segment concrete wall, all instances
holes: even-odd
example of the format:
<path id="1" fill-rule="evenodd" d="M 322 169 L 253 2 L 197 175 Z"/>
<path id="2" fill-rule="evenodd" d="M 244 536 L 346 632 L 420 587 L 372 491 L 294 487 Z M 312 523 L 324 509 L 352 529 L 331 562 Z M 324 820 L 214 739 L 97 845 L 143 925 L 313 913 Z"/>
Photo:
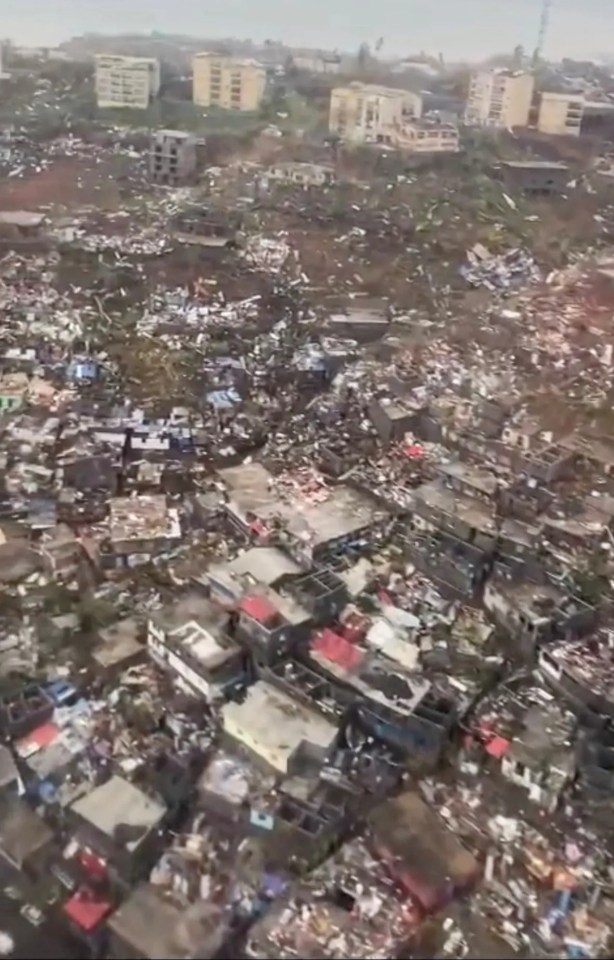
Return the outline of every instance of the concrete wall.
<path id="1" fill-rule="evenodd" d="M 539 131 L 548 135 L 561 136 L 580 136 L 582 118 L 584 110 L 584 101 L 581 95 L 573 95 L 558 93 L 542 93 L 540 102 L 537 125 Z"/>

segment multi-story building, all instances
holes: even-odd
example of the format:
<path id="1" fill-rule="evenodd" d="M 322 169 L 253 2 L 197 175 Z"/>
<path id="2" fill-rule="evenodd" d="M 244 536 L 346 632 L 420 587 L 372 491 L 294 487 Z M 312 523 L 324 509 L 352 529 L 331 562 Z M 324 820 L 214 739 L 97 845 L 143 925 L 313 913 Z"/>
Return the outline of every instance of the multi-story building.
<path id="1" fill-rule="evenodd" d="M 459 149 L 459 134 L 458 129 L 455 125 L 443 123 L 431 122 L 424 120 L 414 120 L 404 125 L 396 141 L 398 147 L 412 153 L 457 153 Z"/>
<path id="2" fill-rule="evenodd" d="M 236 111 L 256 111 L 262 102 L 266 84 L 266 72 L 263 66 L 252 60 L 243 60 L 207 52 L 195 54 L 193 62 L 193 99 L 195 104 L 205 107 L 213 106 Z"/>
<path id="3" fill-rule="evenodd" d="M 152 136 L 150 152 L 150 175 L 153 182 L 160 184 L 174 186 L 188 181 L 195 174 L 197 163 L 196 141 L 195 137 L 185 132 L 172 130 L 159 130 Z"/>
<path id="4" fill-rule="evenodd" d="M 178 687 L 209 701 L 220 699 L 227 690 L 242 684 L 245 679 L 246 658 L 242 650 L 225 631 L 227 616 L 223 609 L 217 608 L 206 598 L 198 594 L 187 594 L 175 603 L 158 611 L 147 623 L 147 649 L 152 659 L 173 678 Z"/>
<path id="5" fill-rule="evenodd" d="M 532 74 L 524 72 L 514 72 L 503 68 L 475 73 L 471 79 L 465 113 L 466 124 L 502 128 L 523 127 L 528 125 L 534 86 L 534 78 Z"/>
<path id="6" fill-rule="evenodd" d="M 541 133 L 558 136 L 579 136 L 584 109 L 584 99 L 582 94 L 559 93 L 553 92 L 545 92 L 541 94 L 537 123 L 537 128 Z"/>
<path id="7" fill-rule="evenodd" d="M 329 121 L 329 130 L 346 140 L 354 143 L 383 142 L 390 139 L 409 119 L 421 117 L 422 101 L 419 95 L 406 90 L 355 82 L 348 86 L 335 88 L 331 91 Z"/>
<path id="8" fill-rule="evenodd" d="M 151 58 L 124 56 L 112 54 L 98 54 L 96 60 L 95 86 L 98 108 L 109 108 L 146 109 L 159 92 L 160 84 L 160 65 L 158 60 Z"/>

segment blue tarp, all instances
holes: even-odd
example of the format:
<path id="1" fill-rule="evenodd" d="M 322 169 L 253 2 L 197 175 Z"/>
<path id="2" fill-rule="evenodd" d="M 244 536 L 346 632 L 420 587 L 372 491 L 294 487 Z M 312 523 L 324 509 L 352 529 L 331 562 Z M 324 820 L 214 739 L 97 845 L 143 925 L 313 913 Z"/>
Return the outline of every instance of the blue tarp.
<path id="1" fill-rule="evenodd" d="M 233 386 L 226 389 L 212 391 L 207 394 L 207 402 L 216 409 L 219 410 L 231 409 L 241 402 L 241 396 Z"/>

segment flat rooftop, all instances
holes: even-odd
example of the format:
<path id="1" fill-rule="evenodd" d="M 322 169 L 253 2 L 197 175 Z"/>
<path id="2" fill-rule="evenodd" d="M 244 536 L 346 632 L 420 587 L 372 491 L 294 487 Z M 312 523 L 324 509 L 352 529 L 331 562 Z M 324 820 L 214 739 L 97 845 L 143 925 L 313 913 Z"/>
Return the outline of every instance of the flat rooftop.
<path id="1" fill-rule="evenodd" d="M 222 719 L 225 732 L 240 742 L 275 769 L 284 774 L 288 773 L 288 761 L 304 741 L 326 751 L 330 748 L 337 734 L 337 727 L 320 715 L 297 703 L 284 693 L 265 681 L 259 681 L 247 689 L 246 697 L 242 703 L 228 702 L 222 708 Z"/>
<path id="2" fill-rule="evenodd" d="M 477 873 L 478 865 L 473 855 L 465 848 L 439 815 L 429 807 L 419 794 L 413 791 L 407 791 L 394 798 L 387 800 L 375 808 L 368 819 L 376 840 L 383 844 L 393 855 L 400 858 L 403 865 L 422 881 L 436 888 L 441 888 L 451 881 L 455 884 L 462 885 Z"/>
<path id="3" fill-rule="evenodd" d="M 45 219 L 45 215 L 37 212 L 19 211 L 2 211 L 0 214 L 0 224 L 20 227 L 25 228 L 34 228 L 40 226 Z"/>
<path id="4" fill-rule="evenodd" d="M 261 464 L 256 462 L 249 464 L 245 464 L 220 470 L 219 474 L 226 486 L 231 504 L 242 514 L 252 512 L 258 516 L 267 515 L 272 515 L 276 507 L 282 506 L 279 499 L 273 489 L 273 475 Z"/>
<path id="5" fill-rule="evenodd" d="M 533 546 L 540 532 L 539 526 L 532 526 L 516 519 L 507 517 L 501 523 L 501 536 L 523 546 L 528 547 Z"/>
<path id="6" fill-rule="evenodd" d="M 566 163 L 553 161 L 540 161 L 526 160 L 524 161 L 503 161 L 501 166 L 509 168 L 521 170 L 550 171 L 560 170 L 565 172 L 569 170 L 569 166 Z"/>
<path id="7" fill-rule="evenodd" d="M 294 504 L 296 512 L 288 526 L 289 530 L 301 539 L 308 540 L 313 546 L 346 536 L 359 531 L 375 521 L 383 512 L 370 498 L 348 487 L 338 486 L 332 489 L 331 496 L 325 501 L 319 504 Z"/>
<path id="8" fill-rule="evenodd" d="M 134 949 L 134 955 L 152 960 L 183 960 L 187 957 L 214 957 L 222 945 L 226 928 L 221 908 L 210 900 L 199 900 L 185 907 L 168 898 L 168 894 L 146 883 L 140 883 L 111 918 L 108 925 L 111 930 Z"/>
<path id="9" fill-rule="evenodd" d="M 126 618 L 99 632 L 99 641 L 93 651 L 92 656 L 101 667 L 108 668 L 123 662 L 144 652 L 145 646 L 139 641 L 140 625 L 136 618 Z"/>
<path id="10" fill-rule="evenodd" d="M 28 858 L 47 845 L 53 839 L 53 833 L 43 820 L 21 799 L 15 798 L 0 804 L 0 853 L 19 869 L 24 865 Z"/>
<path id="11" fill-rule="evenodd" d="M 154 131 L 153 138 L 157 140 L 165 138 L 170 138 L 182 140 L 186 140 L 191 139 L 193 135 L 190 133 L 185 131 L 170 129 L 165 129 L 161 130 Z"/>
<path id="12" fill-rule="evenodd" d="M 439 511 L 489 535 L 496 536 L 498 531 L 493 508 L 477 499 L 457 493 L 449 489 L 440 481 L 434 481 L 430 483 L 424 484 L 415 491 L 415 499 L 426 507 Z"/>
<path id="13" fill-rule="evenodd" d="M 498 689 L 482 702 L 475 719 L 477 729 L 483 732 L 490 732 L 508 741 L 506 753 L 511 753 L 516 760 L 534 768 L 542 767 L 545 773 L 550 765 L 568 762 L 572 749 L 572 739 L 578 722 L 573 714 L 555 700 L 551 693 L 538 685 L 512 689 L 505 687 Z"/>
<path id="14" fill-rule="evenodd" d="M 303 573 L 302 568 L 284 552 L 277 547 L 253 547 L 226 564 L 220 565 L 219 570 L 226 572 L 233 576 L 250 578 L 253 582 L 269 586 L 285 576 L 299 575 Z"/>
<path id="15" fill-rule="evenodd" d="M 498 484 L 496 478 L 490 474 L 475 467 L 473 465 L 457 461 L 439 467 L 439 473 L 446 477 L 459 480 L 488 496 L 493 497 L 497 491 Z"/>
<path id="16" fill-rule="evenodd" d="M 167 538 L 177 539 L 182 535 L 177 509 L 168 507 L 165 495 L 137 496 L 135 497 L 118 497 L 110 500 L 110 518 L 109 522 L 111 538 L 116 541 Z"/>
<path id="17" fill-rule="evenodd" d="M 182 649 L 191 658 L 198 661 L 203 667 L 214 669 L 224 663 L 238 649 L 229 638 L 227 642 L 215 636 L 195 621 L 189 621 L 169 632 L 168 637 L 169 641 Z"/>
<path id="18" fill-rule="evenodd" d="M 118 776 L 114 776 L 108 781 L 77 800 L 72 806 L 74 813 L 114 840 L 118 845 L 132 852 L 136 849 L 149 832 L 158 826 L 166 813 L 165 805 L 149 797 L 130 782 Z"/>
<path id="19" fill-rule="evenodd" d="M 376 403 L 380 410 L 385 413 L 386 417 L 392 421 L 401 420 L 416 413 L 420 408 L 419 402 L 412 402 L 411 397 L 406 400 L 387 398 L 380 398 Z"/>
<path id="20" fill-rule="evenodd" d="M 411 119 L 405 126 L 409 128 L 413 128 L 420 131 L 435 132 L 441 131 L 454 132 L 458 133 L 458 128 L 455 124 L 425 117 Z"/>
<path id="21" fill-rule="evenodd" d="M 162 892 L 147 883 L 140 883 L 107 923 L 110 930 L 133 948 L 135 954 L 148 960 L 182 960 L 186 957 L 205 955 L 195 951 L 203 945 L 199 942 L 199 925 L 190 922 L 190 908 L 186 909 L 164 896 Z M 205 909 L 211 911 L 211 904 L 204 904 Z M 203 909 L 203 905 L 198 903 L 197 908 Z M 219 916 L 219 912 L 213 907 L 213 911 Z"/>
<path id="22" fill-rule="evenodd" d="M 577 641 L 565 641 L 545 647 L 541 653 L 540 659 L 551 660 L 573 680 L 588 691 L 614 701 L 614 647 L 604 635 Z"/>
<path id="23" fill-rule="evenodd" d="M 491 581 L 493 587 L 500 591 L 520 609 L 533 615 L 545 616 L 561 606 L 565 599 L 565 595 L 551 583 L 536 583 L 520 580 L 509 580 L 501 575 Z"/>
<path id="24" fill-rule="evenodd" d="M 254 463 L 220 470 L 219 474 L 227 486 L 229 498 L 229 507 L 244 519 L 247 514 L 253 514 L 263 521 L 280 518 L 288 531 L 299 539 L 314 546 L 358 532 L 385 513 L 369 496 L 342 485 L 331 487 L 325 500 L 315 504 L 299 497 L 290 498 L 275 491 L 275 478 L 260 464 Z"/>
<path id="25" fill-rule="evenodd" d="M 573 434 L 560 440 L 560 446 L 569 451 L 585 456 L 598 462 L 608 467 L 614 464 L 614 438 L 606 436 L 593 437 L 580 434 Z"/>
<path id="26" fill-rule="evenodd" d="M 154 65 L 160 63 L 156 58 L 128 55 L 109 53 L 99 53 L 95 55 L 95 60 L 105 66 L 105 62 L 121 65 L 124 64 L 128 66 L 133 65 Z"/>
<path id="27" fill-rule="evenodd" d="M 352 687 L 366 698 L 407 716 L 412 714 L 430 690 L 432 684 L 420 673 L 412 673 L 410 669 L 402 670 L 393 660 L 352 643 L 330 629 L 324 629 L 313 641 L 310 652 L 310 658 L 332 676 Z"/>
<path id="28" fill-rule="evenodd" d="M 555 764 L 558 759 L 566 755 L 572 748 L 572 739 L 575 727 L 575 718 L 554 702 L 550 704 L 535 704 L 529 707 L 521 720 L 522 726 L 513 736 L 512 752 L 515 759 L 531 766 L 538 766 L 542 764 Z"/>
<path id="29" fill-rule="evenodd" d="M 246 613 L 254 617 L 254 613 L 250 612 L 250 600 L 260 599 L 264 601 L 264 606 L 273 609 L 288 623 L 296 625 L 310 621 L 310 614 L 294 596 L 278 592 L 268 587 L 263 587 L 252 591 L 244 599 L 244 608 Z M 255 619 L 259 619 L 256 609 Z"/>
<path id="30" fill-rule="evenodd" d="M 169 633 L 193 621 L 211 631 L 217 631 L 225 625 L 228 614 L 206 597 L 194 591 L 190 592 L 161 608 L 152 612 L 151 620 Z"/>
<path id="31" fill-rule="evenodd" d="M 285 170 L 289 172 L 295 171 L 312 172 L 328 172 L 333 173 L 335 168 L 330 164 L 325 164 L 303 161 L 282 161 L 271 165 L 270 169 L 277 170 Z"/>

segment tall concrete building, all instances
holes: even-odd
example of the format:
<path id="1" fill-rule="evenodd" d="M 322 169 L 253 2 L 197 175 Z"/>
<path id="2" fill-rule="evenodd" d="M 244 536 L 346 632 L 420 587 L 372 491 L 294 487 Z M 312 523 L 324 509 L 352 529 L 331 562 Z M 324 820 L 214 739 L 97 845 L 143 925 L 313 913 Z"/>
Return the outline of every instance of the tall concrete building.
<path id="1" fill-rule="evenodd" d="M 264 96 L 266 81 L 266 72 L 263 66 L 252 60 L 244 60 L 206 52 L 196 54 L 193 61 L 193 99 L 195 104 L 205 107 L 216 106 L 225 109 L 239 111 L 257 111 Z"/>
<path id="2" fill-rule="evenodd" d="M 465 123 L 473 125 L 501 128 L 524 127 L 528 125 L 534 87 L 534 76 L 527 72 L 496 69 L 475 73 L 471 79 L 465 113 Z"/>
<path id="3" fill-rule="evenodd" d="M 160 86 L 160 67 L 158 59 L 126 56 L 110 54 L 98 54 L 96 58 L 95 85 L 98 108 L 146 109 L 159 92 Z"/>
<path id="4" fill-rule="evenodd" d="M 359 143 L 383 141 L 388 142 L 395 132 L 400 131 L 406 121 L 420 117 L 422 112 L 422 101 L 419 95 L 406 90 L 355 82 L 348 86 L 334 88 L 331 92 L 329 118 L 329 130 L 349 142 Z"/>
<path id="5" fill-rule="evenodd" d="M 582 94 L 543 92 L 541 96 L 538 114 L 537 125 L 538 130 L 545 134 L 557 136 L 580 136 L 582 119 L 584 111 L 584 98 Z"/>

